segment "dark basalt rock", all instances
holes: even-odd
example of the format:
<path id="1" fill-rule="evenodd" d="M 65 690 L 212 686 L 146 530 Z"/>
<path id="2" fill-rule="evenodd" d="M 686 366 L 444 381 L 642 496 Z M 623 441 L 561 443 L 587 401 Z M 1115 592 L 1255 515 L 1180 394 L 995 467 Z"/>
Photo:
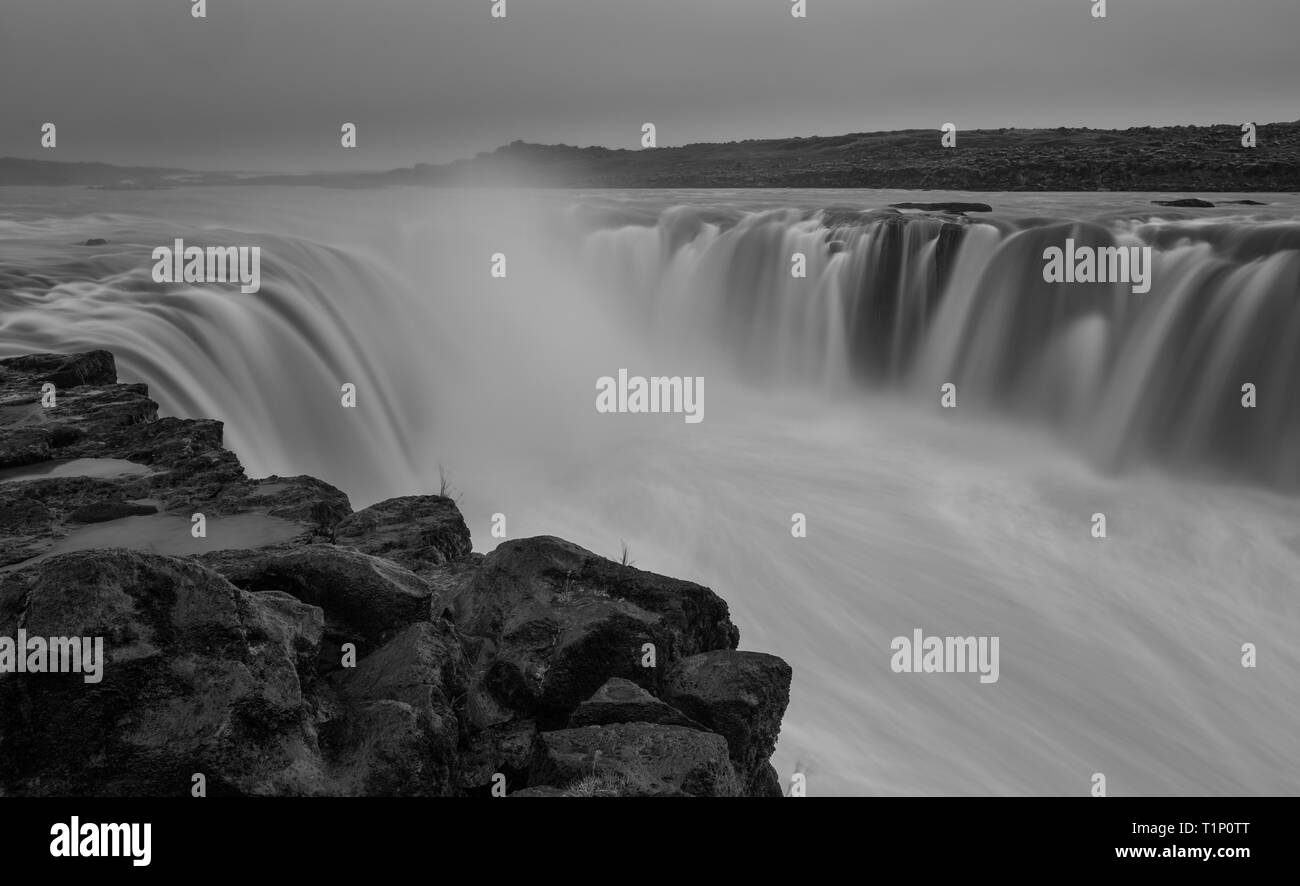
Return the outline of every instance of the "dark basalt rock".
<path id="1" fill-rule="evenodd" d="M 1203 208 L 1211 208 L 1216 207 L 1214 203 L 1195 198 L 1183 198 L 1179 199 L 1166 201 L 1159 200 L 1151 201 L 1155 204 L 1170 207 Z"/>
<path id="2" fill-rule="evenodd" d="M 0 441 L 0 468 L 28 465 L 51 459 L 51 442 L 52 436 L 49 430 L 44 428 L 17 428 L 5 434 Z"/>
<path id="3" fill-rule="evenodd" d="M 0 510 L 8 510 L 21 501 L 37 501 L 49 514 L 48 524 L 32 534 L 16 531 L 0 537 L 0 567 L 16 564 L 45 552 L 83 524 L 114 520 L 111 509 L 118 509 L 117 519 L 154 512 L 188 520 L 197 511 L 210 518 L 235 515 L 263 515 L 297 527 L 299 543 L 331 539 L 336 525 L 352 511 L 345 494 L 314 477 L 248 479 L 236 456 L 222 447 L 223 425 L 218 421 L 160 418 L 144 384 L 116 384 L 115 362 L 108 351 L 73 355 L 34 354 L 0 360 L 0 469 L 22 468 L 56 460 L 115 459 L 139 466 L 139 470 L 112 476 L 19 477 L 0 480 Z M 54 406 L 42 406 L 42 388 L 47 382 L 56 385 Z"/>
<path id="4" fill-rule="evenodd" d="M 103 349 L 74 355 L 43 354 L 26 355 L 0 360 L 0 366 L 6 372 L 30 376 L 39 389 L 40 383 L 51 382 L 59 389 L 69 388 L 81 385 L 112 385 L 117 381 L 115 361 L 111 353 Z"/>
<path id="5" fill-rule="evenodd" d="M 561 789 L 547 786 L 541 786 L 533 788 L 525 788 L 511 793 L 507 796 L 514 797 L 568 797 L 577 795 L 565 791 Z"/>
<path id="6" fill-rule="evenodd" d="M 971 212 L 993 212 L 992 207 L 984 203 L 950 202 L 927 203 L 909 202 L 890 204 L 890 208 L 936 212 L 964 213 Z"/>
<path id="7" fill-rule="evenodd" d="M 102 636 L 106 660 L 101 683 L 87 684 L 80 674 L 0 674 L 0 795 L 188 795 L 199 772 L 210 795 L 485 795 L 504 776 L 513 796 L 771 795 L 775 777 L 768 762 L 788 695 L 789 667 L 771 656 L 735 652 L 739 637 L 724 601 L 706 587 L 620 565 L 558 538 L 508 540 L 486 556 L 471 552 L 469 532 L 453 500 L 431 495 L 395 498 L 353 513 L 345 494 L 307 476 L 251 479 L 223 444 L 220 421 L 161 418 L 144 385 L 118 385 L 110 353 L 33 355 L 0 361 L 0 636 Z M 251 520 L 266 535 L 254 548 L 204 549 L 191 538 L 189 516 L 200 511 L 209 519 L 209 548 L 219 546 L 224 520 Z M 122 521 L 111 537 L 131 539 L 140 526 L 139 546 L 181 550 L 51 550 Z M 44 383 L 56 385 L 56 405 L 41 405 Z"/>
<path id="8" fill-rule="evenodd" d="M 202 558 L 236 585 L 246 590 L 277 590 L 285 592 L 304 602 L 324 608 L 330 629 L 341 636 L 378 643 L 398 630 L 428 618 L 432 588 L 424 579 L 390 561 L 326 544 L 311 544 L 268 553 L 253 553 L 243 558 L 231 559 L 229 555 Z"/>
<path id="9" fill-rule="evenodd" d="M 107 245 L 107 240 L 100 238 L 91 238 L 86 240 L 84 244 L 86 246 L 98 246 Z"/>
<path id="10" fill-rule="evenodd" d="M 15 637 L 20 625 L 31 636 L 103 637 L 104 664 L 100 683 L 85 683 L 81 674 L 6 674 L 0 677 L 0 784 L 9 795 L 186 795 L 194 772 L 203 772 L 210 785 L 244 794 L 317 793 L 324 786 L 312 752 L 311 726 L 294 663 L 299 638 L 254 595 L 245 594 L 211 571 L 184 560 L 118 549 L 70 553 L 0 578 L 0 636 Z"/>
<path id="11" fill-rule="evenodd" d="M 469 554 L 471 550 L 470 533 L 456 505 L 450 498 L 429 495 L 401 497 L 387 500 L 366 508 L 341 520 L 335 529 L 335 543 L 392 560 L 414 571 L 439 566 Z"/>
<path id="12" fill-rule="evenodd" d="M 156 506 L 122 502 L 100 501 L 77 508 L 67 515 L 67 520 L 71 523 L 98 523 L 118 519 L 129 516 L 152 514 L 157 512 Z"/>
<path id="13" fill-rule="evenodd" d="M 541 537 L 505 542 L 483 559 L 481 567 L 434 602 L 434 611 L 447 611 L 465 637 L 472 664 L 471 717 L 478 728 L 518 718 L 537 719 L 542 728 L 561 727 L 580 702 L 589 697 L 610 677 L 621 677 L 653 691 L 663 668 L 684 656 L 711 649 L 735 648 L 739 630 L 730 622 L 727 605 L 708 588 L 614 563 L 559 538 Z M 657 665 L 647 668 L 642 662 L 650 645 Z"/>
<path id="14" fill-rule="evenodd" d="M 415 795 L 434 796 L 455 793 L 459 725 L 454 703 L 464 695 L 463 657 L 453 630 L 445 623 L 420 622 L 409 627 L 384 646 L 363 659 L 356 668 L 336 671 L 332 677 L 347 714 L 334 720 L 329 743 L 331 762 L 346 793 L 391 796 Z"/>
<path id="15" fill-rule="evenodd" d="M 874 222 L 906 218 L 897 209 L 885 209 L 863 210 L 851 207 L 828 207 L 820 212 L 821 221 L 827 228 L 864 226 Z M 828 243 L 832 238 L 828 233 L 827 237 Z"/>
<path id="16" fill-rule="evenodd" d="M 644 723 L 630 723 L 605 726 L 593 726 L 539 734 L 529 771 L 530 787 L 546 785 L 563 789 L 567 794 L 595 796 L 599 790 L 610 796 L 734 796 L 740 793 L 727 753 L 727 742 L 719 735 L 685 727 Z"/>
<path id="17" fill-rule="evenodd" d="M 592 697 L 581 703 L 570 718 L 568 724 L 570 728 L 621 723 L 638 722 L 683 726 L 707 731 L 705 727 L 649 693 L 631 681 L 615 677 L 609 679 Z"/>
<path id="18" fill-rule="evenodd" d="M 463 745 L 460 756 L 459 788 L 464 792 L 483 795 L 488 794 L 497 773 L 507 777 L 507 787 L 527 783 L 534 742 L 538 733 L 536 722 L 530 719 L 514 719 L 481 727 L 476 725 L 475 699 L 471 696 L 466 701 L 462 717 Z"/>
<path id="19" fill-rule="evenodd" d="M 768 763 L 776 744 L 782 718 L 788 703 L 792 672 L 790 666 L 778 657 L 762 653 L 722 650 L 692 656 L 677 663 L 666 676 L 663 696 L 668 702 L 726 738 L 732 761 L 747 794 L 781 796 L 781 789 Z"/>

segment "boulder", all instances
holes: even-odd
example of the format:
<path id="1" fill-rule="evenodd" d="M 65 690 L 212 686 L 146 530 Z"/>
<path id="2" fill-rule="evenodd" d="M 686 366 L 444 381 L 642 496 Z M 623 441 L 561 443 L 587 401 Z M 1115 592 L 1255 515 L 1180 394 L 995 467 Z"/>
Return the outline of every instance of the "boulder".
<path id="1" fill-rule="evenodd" d="M 268 636 L 274 639 L 294 662 L 301 684 L 306 687 L 315 679 L 318 659 L 324 636 L 324 613 L 320 608 L 302 602 L 290 595 L 279 591 L 253 592 L 250 597 L 263 613 Z"/>
<path id="2" fill-rule="evenodd" d="M 394 498 L 372 505 L 346 517 L 336 526 L 334 540 L 337 545 L 353 547 L 365 553 L 384 557 L 416 572 L 468 555 L 472 549 L 469 531 L 454 501 L 443 496 L 425 495 Z"/>
<path id="3" fill-rule="evenodd" d="M 204 774 L 210 792 L 247 794 L 316 793 L 321 787 L 321 773 L 292 651 L 300 642 L 310 643 L 310 629 L 295 627 L 277 608 L 239 590 L 213 572 L 189 561 L 124 550 L 101 550 L 62 555 L 0 577 L 0 636 L 14 637 L 20 625 L 30 637 L 100 637 L 103 642 L 102 680 L 87 684 L 82 674 L 0 673 L 0 794 L 188 796 L 194 772 Z M 298 626 L 311 622 L 303 613 Z"/>
<path id="4" fill-rule="evenodd" d="M 493 778 L 498 772 L 506 776 L 508 785 L 524 782 L 538 729 L 533 719 L 507 719 L 482 725 L 485 719 L 481 711 L 473 710 L 477 701 L 472 691 L 466 697 L 466 708 L 462 713 L 462 724 L 466 732 L 459 758 L 460 770 L 459 774 L 460 788 L 469 794 L 486 794 L 491 787 Z"/>
<path id="5" fill-rule="evenodd" d="M 541 537 L 505 542 L 482 560 L 481 567 L 449 591 L 448 599 L 440 601 L 466 638 L 474 672 L 471 681 L 479 727 L 516 716 L 535 717 L 544 729 L 563 725 L 572 711 L 611 677 L 620 677 L 653 689 L 661 669 L 679 658 L 709 649 L 734 648 L 739 639 L 725 603 L 708 588 L 620 565 L 558 538 Z M 653 644 L 656 667 L 642 666 L 647 644 Z"/>
<path id="6" fill-rule="evenodd" d="M 322 729 L 322 742 L 339 788 L 348 795 L 400 796 L 432 796 L 453 794 L 457 786 L 457 752 L 460 728 L 455 706 L 464 696 L 463 654 L 449 625 L 421 622 L 407 628 L 354 668 L 336 672 L 332 679 L 347 712 Z"/>
<path id="7" fill-rule="evenodd" d="M 745 794 L 781 796 L 781 789 L 769 764 L 789 699 L 792 670 L 781 658 L 764 653 L 719 650 L 688 657 L 676 663 L 665 676 L 663 699 L 726 739 L 731 757 Z"/>
<path id="8" fill-rule="evenodd" d="M 365 654 L 393 634 L 415 622 L 427 619 L 432 588 L 423 578 L 384 559 L 324 544 L 312 544 L 269 553 L 247 552 L 223 553 L 199 558 L 245 590 L 279 590 L 325 610 L 328 631 L 355 644 Z"/>
<path id="9" fill-rule="evenodd" d="M 309 476 L 280 477 L 275 475 L 242 484 L 232 484 L 222 488 L 222 493 L 214 504 L 218 513 L 233 513 L 256 512 L 280 519 L 294 521 L 304 526 L 307 537 L 303 540 L 332 541 L 337 525 L 352 513 L 348 496 L 336 487 Z"/>
<path id="10" fill-rule="evenodd" d="M 719 735 L 679 726 L 642 723 L 627 723 L 544 732 L 538 736 L 529 769 L 529 788 L 544 785 L 559 788 L 573 796 L 735 796 L 740 792 L 728 756 L 726 741 Z"/>
<path id="11" fill-rule="evenodd" d="M 638 685 L 626 679 L 614 677 L 608 680 L 588 699 L 581 703 L 570 718 L 568 724 L 570 728 L 633 722 L 640 722 L 682 726 L 704 730 L 703 726 L 669 705 L 651 695 Z"/>

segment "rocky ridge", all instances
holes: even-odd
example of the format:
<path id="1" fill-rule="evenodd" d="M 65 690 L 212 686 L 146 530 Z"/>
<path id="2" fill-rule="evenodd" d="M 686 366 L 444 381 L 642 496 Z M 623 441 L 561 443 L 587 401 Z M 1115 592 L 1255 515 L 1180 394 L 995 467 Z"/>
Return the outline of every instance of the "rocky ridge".
<path id="1" fill-rule="evenodd" d="M 118 383 L 111 353 L 39 354 L 0 360 L 0 637 L 104 637 L 103 681 L 88 684 L 80 673 L 0 673 L 0 796 L 189 796 L 200 773 L 208 795 L 609 796 L 781 796 L 780 780 L 769 762 L 789 696 L 792 669 L 775 655 L 737 651 L 739 636 L 725 602 L 707 587 L 624 566 L 553 536 L 510 540 L 486 555 L 473 553 L 468 529 L 453 500 L 431 494 L 394 498 L 354 512 L 343 492 L 311 476 L 251 478 L 223 444 L 220 421 L 161 418 L 144 385 Z M 199 513 L 207 534 L 196 538 Z"/>
<path id="2" fill-rule="evenodd" d="M 1242 121 L 1204 126 L 1146 126 L 1115 130 L 1073 127 L 962 129 L 953 148 L 944 147 L 940 128 L 688 144 L 636 150 L 514 141 L 495 150 L 437 165 L 426 163 L 380 172 L 247 175 L 0 157 L 0 185 L 82 186 L 134 190 L 185 186 L 313 186 L 342 188 L 513 185 L 533 187 L 602 188 L 872 188 L 949 191 L 1157 191 L 1295 193 L 1300 186 L 1300 121 L 1258 124 L 1254 148 L 1243 145 Z"/>

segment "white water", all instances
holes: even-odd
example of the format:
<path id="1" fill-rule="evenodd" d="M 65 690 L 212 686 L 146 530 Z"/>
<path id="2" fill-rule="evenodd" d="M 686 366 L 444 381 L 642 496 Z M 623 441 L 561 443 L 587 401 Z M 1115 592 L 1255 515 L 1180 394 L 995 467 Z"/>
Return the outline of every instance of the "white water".
<path id="1" fill-rule="evenodd" d="M 813 794 L 1087 793 L 1092 772 L 1105 772 L 1111 794 L 1300 793 L 1300 702 L 1296 693 L 1300 508 L 1293 496 L 1159 473 L 1156 456 L 1115 477 L 1094 470 L 1120 447 L 1160 456 L 1170 450 L 1122 395 L 1170 366 L 1157 344 L 1105 345 L 1134 328 L 1119 309 L 1069 332 L 1025 348 L 1025 363 L 1056 351 L 1047 391 L 1085 371 L 1062 418 L 1021 385 L 997 412 L 979 407 L 1005 393 L 961 365 L 981 396 L 946 414 L 924 372 L 906 373 L 903 348 L 886 370 L 899 384 L 868 395 L 846 367 L 852 348 L 830 322 L 852 294 L 822 273 L 810 307 L 779 299 L 775 274 L 750 268 L 767 312 L 728 317 L 716 302 L 717 263 L 731 264 L 737 244 L 707 227 L 686 235 L 666 267 L 654 230 L 579 236 L 567 204 L 594 200 L 653 221 L 671 201 L 727 216 L 789 203 L 807 209 L 826 195 L 647 194 L 583 195 L 411 191 L 351 192 L 241 189 L 130 193 L 7 190 L 0 220 L 0 353 L 110 347 L 125 380 L 147 382 L 166 413 L 219 418 L 251 473 L 313 473 L 347 490 L 355 505 L 436 488 L 439 461 L 449 469 L 479 550 L 491 549 L 490 515 L 506 513 L 511 537 L 556 534 L 613 557 L 625 539 L 637 566 L 710 584 L 730 603 L 746 648 L 775 652 L 792 663 L 796 679 L 775 764 L 784 777 L 801 765 Z M 263 293 L 156 287 L 148 279 L 150 249 L 175 239 L 263 245 Z M 626 366 L 632 373 L 706 376 L 706 421 L 690 426 L 678 416 L 597 416 L 595 379 Z M 921 626 L 927 633 L 1001 636 L 1001 681 L 981 686 L 974 675 L 905 675 L 889 671 L 889 640 Z M 920 369 L 930 371 L 978 338 L 977 356 L 1021 365 L 993 328 L 958 322 L 955 286 L 979 295 L 973 255 L 964 252 Z M 1101 216 L 1104 198 L 980 195 L 1015 217 L 1046 212 L 1077 219 Z M 1261 443 L 1274 482 L 1287 475 L 1291 406 L 1273 411 L 1280 434 Z M 1134 380 L 1103 391 L 1086 370 L 1110 359 Z M 782 269 L 784 245 L 821 242 L 796 222 L 779 232 L 773 267 Z M 877 206 L 913 195 L 837 194 L 834 201 Z M 1275 273 L 1296 254 L 1283 251 L 1237 273 Z M 1294 198 L 1280 198 L 1258 218 L 1296 217 Z M 338 386 L 357 383 L 361 408 L 340 409 Z M 1110 539 L 1089 537 L 1092 512 L 1108 514 Z M 488 277 L 491 253 L 508 255 L 509 278 Z M 808 514 L 809 538 L 791 538 L 790 514 Z M 1257 643 L 1260 667 L 1240 667 L 1241 643 Z M 1192 455 L 1224 455 L 1206 429 Z M 45 274 L 55 286 L 13 278 L 14 266 Z M 1259 321 L 1300 317 L 1271 306 Z M 108 247 L 73 246 L 89 237 L 107 237 Z"/>

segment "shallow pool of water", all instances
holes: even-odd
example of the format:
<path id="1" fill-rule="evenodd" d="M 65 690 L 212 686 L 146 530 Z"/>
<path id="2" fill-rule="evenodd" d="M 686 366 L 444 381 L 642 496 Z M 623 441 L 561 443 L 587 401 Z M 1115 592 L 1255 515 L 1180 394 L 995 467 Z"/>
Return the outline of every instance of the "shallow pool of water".
<path id="1" fill-rule="evenodd" d="M 78 458 L 74 459 L 56 459 L 34 464 L 0 470 L 0 483 L 32 480 L 77 477 L 108 479 L 149 474 L 152 470 L 147 466 L 122 459 L 110 458 Z"/>

